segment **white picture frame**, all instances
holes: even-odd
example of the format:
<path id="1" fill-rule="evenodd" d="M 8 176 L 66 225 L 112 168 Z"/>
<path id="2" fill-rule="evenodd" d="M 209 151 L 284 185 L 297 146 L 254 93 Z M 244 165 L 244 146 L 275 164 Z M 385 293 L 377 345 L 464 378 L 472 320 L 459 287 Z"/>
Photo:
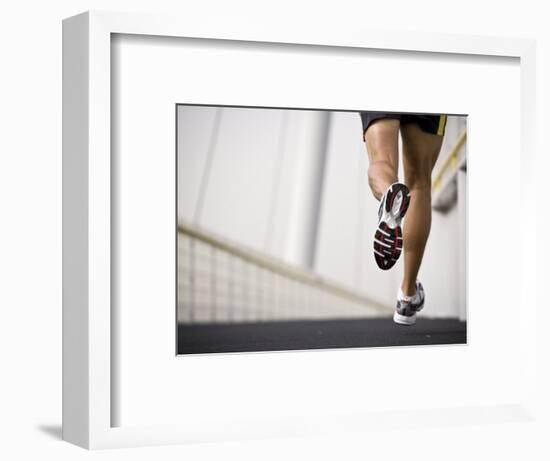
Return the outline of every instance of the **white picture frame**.
<path id="1" fill-rule="evenodd" d="M 65 20 L 63 24 L 63 439 L 89 449 L 179 443 L 207 440 L 225 440 L 283 435 L 321 434 L 341 430 L 370 430 L 377 424 L 391 424 L 394 419 L 405 425 L 409 423 L 432 425 L 434 417 L 456 424 L 537 420 L 535 395 L 526 391 L 536 386 L 535 365 L 536 253 L 521 251 L 521 306 L 519 359 L 524 365 L 516 394 L 498 404 L 481 405 L 415 410 L 406 407 L 378 408 L 371 414 L 363 412 L 319 415 L 279 416 L 272 420 L 252 417 L 229 426 L 232 418 L 220 419 L 220 425 L 206 423 L 199 429 L 193 431 L 190 424 L 133 423 L 113 428 L 113 402 L 121 397 L 121 389 L 113 384 L 124 356 L 113 354 L 111 330 L 113 319 L 111 308 L 112 293 L 111 196 L 111 42 L 113 34 L 218 40 L 243 43 L 291 45 L 297 44 L 314 49 L 373 49 L 389 52 L 435 53 L 441 56 L 478 56 L 514 58 L 519 60 L 521 78 L 520 129 L 521 170 L 517 173 L 521 182 L 519 202 L 524 214 L 535 216 L 536 203 L 528 189 L 536 175 L 534 106 L 535 102 L 535 45 L 533 41 L 522 39 L 380 31 L 341 32 L 300 30 L 282 30 L 277 27 L 257 29 L 251 24 L 249 29 L 211 30 L 207 24 L 199 24 L 185 18 L 170 18 L 133 14 L 89 12 Z M 277 358 L 286 357 L 298 367 L 303 356 L 288 354 Z M 334 352 L 315 352 L 317 363 L 323 357 L 334 358 Z M 521 227 L 521 235 L 526 238 L 531 232 L 525 225 Z M 220 357 L 208 363 L 220 365 L 228 357 Z M 176 102 L 212 102 L 199 100 Z"/>

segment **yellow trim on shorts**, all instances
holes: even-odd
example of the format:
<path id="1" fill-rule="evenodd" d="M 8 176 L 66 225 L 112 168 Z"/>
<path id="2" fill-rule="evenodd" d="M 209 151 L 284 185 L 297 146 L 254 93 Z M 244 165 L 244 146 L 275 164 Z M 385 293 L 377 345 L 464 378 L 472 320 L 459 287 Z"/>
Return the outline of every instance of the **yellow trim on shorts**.
<path id="1" fill-rule="evenodd" d="M 444 135 L 444 132 L 447 119 L 447 116 L 443 114 L 440 115 L 439 123 L 437 131 L 437 135 L 440 136 Z"/>

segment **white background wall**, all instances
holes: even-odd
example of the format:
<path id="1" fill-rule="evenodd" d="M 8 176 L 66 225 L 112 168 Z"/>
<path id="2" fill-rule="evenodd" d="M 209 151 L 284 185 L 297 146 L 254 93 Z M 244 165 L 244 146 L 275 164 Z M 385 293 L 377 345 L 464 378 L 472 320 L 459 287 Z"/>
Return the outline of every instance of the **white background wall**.
<path id="1" fill-rule="evenodd" d="M 227 22 L 277 23 L 282 27 L 303 26 L 314 28 L 337 27 L 360 30 L 364 27 L 531 37 L 538 39 L 538 131 L 543 134 L 550 123 L 550 89 L 546 82 L 550 81 L 550 34 L 545 3 L 533 0 L 511 3 L 467 0 L 448 6 L 434 0 L 380 2 L 343 0 L 329 3 L 282 0 L 271 2 L 204 0 L 196 3 L 171 0 L 87 0 L 60 0 L 54 3 L 24 0 L 3 5 L 0 23 L 1 70 L 0 75 L 0 204 L 2 216 L 0 231 L 0 341 L 2 378 L 0 382 L 0 457 L 7 460 L 40 459 L 77 460 L 172 459 L 207 460 L 230 459 L 364 459 L 436 459 L 461 460 L 489 456 L 503 460 L 547 460 L 550 455 L 545 441 L 549 430 L 535 429 L 528 423 L 509 423 L 441 429 L 442 421 L 434 421 L 434 428 L 419 433 L 413 429 L 403 444 L 392 430 L 336 437 L 274 440 L 206 445 L 119 450 L 91 454 L 60 441 L 61 407 L 61 27 L 61 19 L 88 9 L 127 10 L 173 14 L 197 15 L 198 20 L 210 21 L 222 30 Z M 550 401 L 544 389 L 550 388 L 550 341 L 545 322 L 541 321 L 538 339 L 541 354 L 539 358 L 540 410 L 549 414 Z M 537 248 L 540 255 L 540 270 L 548 259 L 548 247 Z M 543 159 L 546 172 L 550 166 L 547 155 Z"/>
<path id="2" fill-rule="evenodd" d="M 300 132 L 300 122 L 303 112 L 259 109 L 199 107 L 180 106 L 178 121 L 178 172 L 180 179 L 178 191 L 178 219 L 210 230 L 230 239 L 281 258 L 285 251 L 289 211 Z M 208 179 L 204 179 L 208 153 L 212 151 Z M 217 142 L 211 142 L 216 126 L 216 116 L 218 121 Z M 199 199 L 201 181 L 205 184 L 203 200 Z"/>

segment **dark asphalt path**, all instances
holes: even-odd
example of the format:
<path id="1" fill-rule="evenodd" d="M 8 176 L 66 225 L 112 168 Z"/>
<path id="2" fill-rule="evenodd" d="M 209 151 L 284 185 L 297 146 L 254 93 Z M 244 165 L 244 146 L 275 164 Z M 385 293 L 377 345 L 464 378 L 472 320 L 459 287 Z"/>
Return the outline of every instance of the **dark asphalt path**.
<path id="1" fill-rule="evenodd" d="M 309 321 L 292 321 L 179 325 L 178 330 L 178 353 L 184 354 L 231 352 L 268 351 L 370 347 L 447 344 L 466 344 L 466 323 L 453 319 L 433 319 L 419 318 L 415 326 L 401 326 L 394 323 L 391 318 L 370 319 L 321 320 Z"/>

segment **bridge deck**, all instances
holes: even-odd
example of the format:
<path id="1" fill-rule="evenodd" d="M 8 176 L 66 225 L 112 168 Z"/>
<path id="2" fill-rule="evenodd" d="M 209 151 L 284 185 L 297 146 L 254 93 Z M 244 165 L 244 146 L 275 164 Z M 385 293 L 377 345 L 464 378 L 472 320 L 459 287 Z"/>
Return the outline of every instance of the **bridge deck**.
<path id="1" fill-rule="evenodd" d="M 466 323 L 453 319 L 435 319 L 419 318 L 415 326 L 402 326 L 394 324 L 391 318 L 300 321 L 200 324 L 178 325 L 178 353 L 189 354 L 223 352 L 271 351 L 346 348 L 424 345 L 437 344 L 466 344 Z"/>

